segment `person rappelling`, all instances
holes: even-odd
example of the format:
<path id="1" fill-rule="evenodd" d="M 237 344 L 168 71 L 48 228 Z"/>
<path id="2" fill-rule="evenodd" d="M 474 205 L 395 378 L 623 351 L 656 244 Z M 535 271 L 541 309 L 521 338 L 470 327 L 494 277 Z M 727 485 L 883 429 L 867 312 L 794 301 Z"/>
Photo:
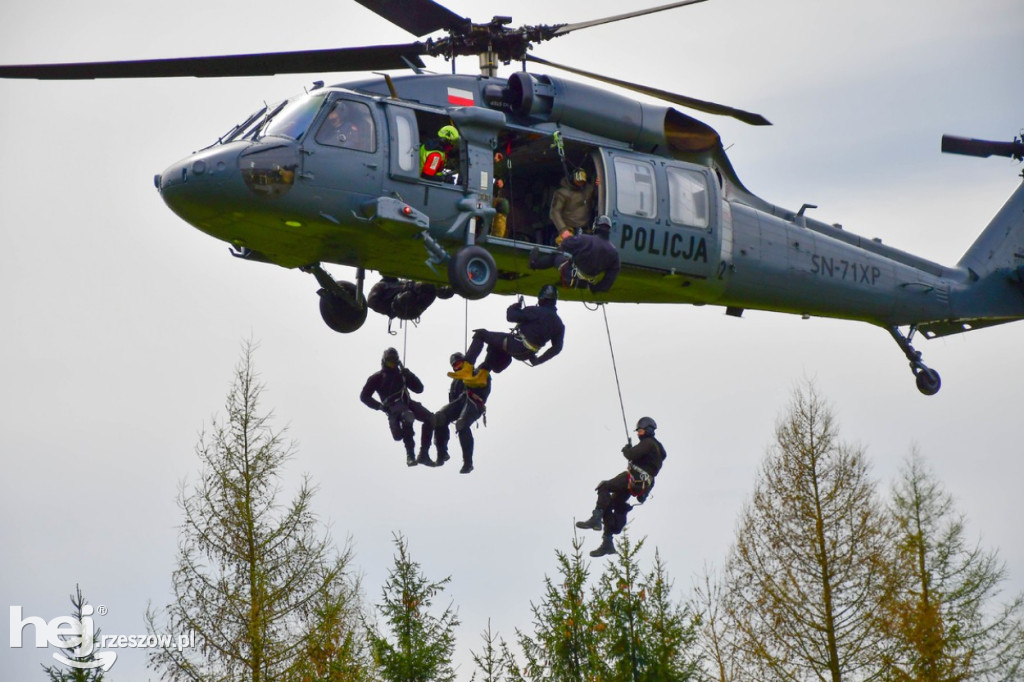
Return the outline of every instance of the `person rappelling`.
<path id="1" fill-rule="evenodd" d="M 486 409 L 485 405 L 491 389 L 491 380 L 488 376 L 484 385 L 477 387 L 469 387 L 461 379 L 453 379 L 449 389 L 449 402 L 434 414 L 434 440 L 437 452 L 437 466 L 443 465 L 450 457 L 448 453 L 449 425 L 454 422 L 462 453 L 463 463 L 460 473 L 467 474 L 473 471 L 474 438 L 471 427 L 478 419 L 485 415 Z M 451 355 L 449 360 L 454 373 L 458 373 L 466 361 L 463 353 L 457 352 Z"/>
<path id="2" fill-rule="evenodd" d="M 554 285 L 546 284 L 539 290 L 537 305 L 525 306 L 522 296 L 507 308 L 506 319 L 517 325 L 511 332 L 496 332 L 477 328 L 460 370 L 447 373 L 449 377 L 463 381 L 466 386 L 473 388 L 485 386 L 490 372 L 500 373 L 511 364 L 513 358 L 535 366 L 542 364 L 561 352 L 564 340 L 564 325 L 556 310 L 558 292 Z M 474 364 L 486 345 L 487 351 L 484 359 L 477 368 Z M 541 354 L 536 355 L 548 342 L 551 346 Z"/>
<path id="3" fill-rule="evenodd" d="M 652 418 L 644 416 L 638 422 L 635 430 L 639 440 L 635 446 L 630 442 L 621 449 L 628 462 L 626 470 L 611 479 L 603 481 L 597 486 L 597 503 L 590 518 L 575 524 L 578 528 L 603 531 L 602 543 L 598 548 L 590 552 L 590 556 L 597 557 L 615 553 L 613 536 L 621 532 L 626 524 L 627 516 L 633 505 L 629 504 L 630 497 L 636 497 L 639 504 L 643 504 L 649 495 L 666 457 L 666 450 L 655 437 L 656 423 Z"/>
<path id="4" fill-rule="evenodd" d="M 591 292 L 598 293 L 610 290 L 620 272 L 620 257 L 618 251 L 610 239 L 612 223 L 608 216 L 602 215 L 597 218 L 591 234 L 581 230 L 575 234 L 565 233 L 559 245 L 559 251 L 555 253 L 541 253 L 540 247 L 533 247 L 529 257 L 529 268 L 534 269 L 559 268 L 561 286 L 572 288 L 588 288 Z"/>
<path id="5" fill-rule="evenodd" d="M 408 466 L 414 466 L 418 463 L 433 466 L 428 454 L 433 430 L 432 413 L 421 404 L 410 397 L 410 391 L 421 394 L 425 388 L 419 378 L 401 363 L 397 349 L 389 347 L 383 352 L 380 371 L 369 376 L 360 394 L 360 400 L 371 409 L 383 411 L 387 416 L 389 426 L 393 439 L 404 443 Z M 419 458 L 416 457 L 413 423 L 418 420 L 422 422 Z"/>

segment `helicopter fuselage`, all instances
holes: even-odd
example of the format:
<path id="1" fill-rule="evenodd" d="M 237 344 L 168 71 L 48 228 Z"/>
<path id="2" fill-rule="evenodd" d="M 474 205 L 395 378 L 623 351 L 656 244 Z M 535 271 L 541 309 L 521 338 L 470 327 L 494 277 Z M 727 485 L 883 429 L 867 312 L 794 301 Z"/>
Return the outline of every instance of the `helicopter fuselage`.
<path id="1" fill-rule="evenodd" d="M 969 267 L 970 254 L 956 267 L 943 266 L 763 201 L 747 191 L 734 175 L 713 129 L 672 109 L 650 105 L 569 81 L 520 74 L 509 80 L 476 76 L 423 76 L 362 81 L 339 87 L 319 88 L 224 136 L 217 143 L 169 167 L 156 181 L 166 203 L 188 223 L 232 245 L 238 255 L 291 268 L 330 262 L 420 281 L 448 283 L 440 265 L 467 244 L 485 248 L 493 259 L 497 277 L 486 293 L 532 294 L 558 275 L 528 268 L 528 254 L 536 244 L 544 251 L 556 250 L 548 209 L 552 191 L 576 168 L 583 168 L 596 183 L 594 216 L 605 214 L 612 220 L 611 239 L 620 252 L 622 271 L 614 287 L 599 298 L 611 302 L 716 304 L 738 316 L 745 308 L 861 320 L 891 329 L 908 324 L 938 335 L 1024 317 L 1024 297 L 1015 260 L 983 266 L 1006 274 L 979 288 L 983 273 Z M 450 174 L 438 179 L 420 177 L 419 146 L 446 124 L 454 124 L 461 134 Z M 327 129 L 336 107 L 356 117 L 363 129 L 340 133 Z M 1020 189 L 1004 209 L 1009 240 L 1024 241 L 1012 218 L 1024 203 Z M 507 208 L 506 231 L 496 231 L 494 218 L 503 199 Z M 563 299 L 596 300 L 588 289 L 568 289 Z M 1024 243 L 1011 245 L 1010 252 L 1024 253 Z"/>

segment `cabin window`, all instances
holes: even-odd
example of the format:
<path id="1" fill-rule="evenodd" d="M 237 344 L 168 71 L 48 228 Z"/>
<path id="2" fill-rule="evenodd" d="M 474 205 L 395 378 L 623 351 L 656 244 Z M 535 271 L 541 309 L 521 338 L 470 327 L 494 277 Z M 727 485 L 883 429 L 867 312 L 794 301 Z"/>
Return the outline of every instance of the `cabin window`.
<path id="1" fill-rule="evenodd" d="M 329 112 L 319 127 L 315 139 L 319 144 L 368 152 L 376 152 L 376 132 L 371 111 L 365 103 L 352 101 L 338 100 L 333 103 Z"/>
<path id="2" fill-rule="evenodd" d="M 404 116 L 396 116 L 395 123 L 397 138 L 397 156 L 398 165 L 401 171 L 409 173 L 417 171 L 416 135 L 414 133 L 414 124 L 410 119 Z"/>
<path id="3" fill-rule="evenodd" d="M 282 136 L 297 140 L 306 132 L 322 105 L 325 95 L 304 96 L 289 102 L 273 115 L 260 134 L 262 136 Z"/>
<path id="4" fill-rule="evenodd" d="M 616 181 L 616 202 L 618 211 L 622 214 L 646 218 L 652 218 L 656 216 L 657 198 L 653 164 L 625 158 L 617 157 L 614 161 Z"/>
<path id="5" fill-rule="evenodd" d="M 698 171 L 672 167 L 667 167 L 667 173 L 670 209 L 670 219 L 673 223 L 705 229 L 709 226 L 709 206 L 707 180 L 705 175 Z"/>

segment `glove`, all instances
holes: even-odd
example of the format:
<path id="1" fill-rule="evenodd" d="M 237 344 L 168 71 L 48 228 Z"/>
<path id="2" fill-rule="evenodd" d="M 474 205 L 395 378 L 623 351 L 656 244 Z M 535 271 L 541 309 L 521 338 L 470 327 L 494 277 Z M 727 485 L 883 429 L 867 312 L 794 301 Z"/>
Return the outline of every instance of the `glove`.
<path id="1" fill-rule="evenodd" d="M 632 448 L 632 444 L 627 444 L 622 447 L 621 451 L 623 455 L 628 455 L 630 452 Z"/>

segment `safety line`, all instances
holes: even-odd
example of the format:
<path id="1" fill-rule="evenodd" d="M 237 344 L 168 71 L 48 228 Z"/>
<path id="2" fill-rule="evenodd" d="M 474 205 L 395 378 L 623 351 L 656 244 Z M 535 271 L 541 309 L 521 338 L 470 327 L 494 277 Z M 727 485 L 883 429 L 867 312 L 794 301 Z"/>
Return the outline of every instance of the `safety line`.
<path id="1" fill-rule="evenodd" d="M 624 405 L 614 352 L 606 310 L 606 305 L 601 305 L 603 315 L 606 329 L 613 368 L 624 428 L 627 438 L 627 442 L 631 445 L 632 443 L 624 408 Z"/>

